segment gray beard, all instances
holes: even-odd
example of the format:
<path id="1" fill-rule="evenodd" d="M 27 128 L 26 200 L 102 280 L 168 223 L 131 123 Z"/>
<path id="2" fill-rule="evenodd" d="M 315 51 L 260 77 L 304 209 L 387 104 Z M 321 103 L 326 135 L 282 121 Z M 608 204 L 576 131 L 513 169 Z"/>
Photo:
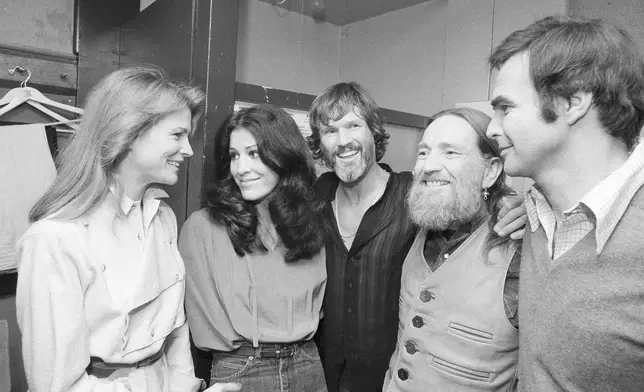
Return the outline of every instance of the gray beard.
<path id="1" fill-rule="evenodd" d="M 481 192 L 476 184 L 471 183 L 461 189 L 457 187 L 456 192 L 440 193 L 434 192 L 415 181 L 407 197 L 407 203 L 409 210 L 410 217 L 415 224 L 422 228 L 434 231 L 441 231 L 447 229 L 450 225 L 455 224 L 459 225 L 464 223 L 471 222 L 479 213 L 483 205 L 483 201 L 481 197 Z"/>
<path id="2" fill-rule="evenodd" d="M 344 183 L 353 183 L 357 181 L 363 177 L 368 171 L 371 166 L 367 161 L 367 159 L 361 159 L 357 164 L 349 166 L 333 164 L 333 169 L 340 180 Z"/>

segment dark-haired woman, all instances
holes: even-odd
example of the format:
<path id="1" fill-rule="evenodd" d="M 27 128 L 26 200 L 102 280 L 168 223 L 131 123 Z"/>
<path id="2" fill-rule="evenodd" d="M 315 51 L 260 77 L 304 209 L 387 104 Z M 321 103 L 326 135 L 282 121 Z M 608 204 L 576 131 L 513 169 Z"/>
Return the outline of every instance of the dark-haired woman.
<path id="1" fill-rule="evenodd" d="M 266 104 L 242 110 L 230 117 L 216 141 L 217 181 L 208 198 L 209 207 L 192 214 L 181 230 L 179 249 L 185 261 L 187 273 L 186 309 L 193 338 L 198 349 L 214 351 L 210 383 L 240 381 L 243 392 L 300 391 L 312 392 L 326 391 L 323 371 L 316 347 L 311 338 L 317 330 L 326 281 L 325 258 L 323 244 L 324 229 L 320 203 L 315 200 L 313 189 L 315 174 L 312 158 L 306 143 L 293 119 L 281 109 Z"/>

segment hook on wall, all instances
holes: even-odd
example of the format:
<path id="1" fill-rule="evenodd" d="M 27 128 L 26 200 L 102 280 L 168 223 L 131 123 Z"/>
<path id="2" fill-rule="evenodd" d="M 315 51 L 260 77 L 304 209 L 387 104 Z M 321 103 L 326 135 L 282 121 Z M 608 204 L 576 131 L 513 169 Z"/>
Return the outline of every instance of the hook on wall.
<path id="1" fill-rule="evenodd" d="M 12 69 L 8 70 L 9 75 L 13 75 L 17 72 L 21 74 L 26 72 L 27 74 L 27 78 L 23 81 L 21 82 L 20 86 L 23 88 L 27 87 L 27 83 L 31 77 L 32 75 L 31 71 L 27 68 L 19 66 L 17 66 Z"/>

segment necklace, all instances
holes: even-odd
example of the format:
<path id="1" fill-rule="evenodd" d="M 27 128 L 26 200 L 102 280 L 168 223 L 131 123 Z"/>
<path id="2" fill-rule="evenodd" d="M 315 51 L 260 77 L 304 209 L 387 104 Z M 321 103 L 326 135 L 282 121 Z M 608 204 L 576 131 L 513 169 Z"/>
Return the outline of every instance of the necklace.
<path id="1" fill-rule="evenodd" d="M 359 226 L 356 229 L 352 234 L 344 235 L 342 232 L 341 226 L 337 211 L 338 210 L 337 203 L 337 192 L 336 194 L 336 198 L 333 203 L 333 210 L 337 225 L 338 229 L 338 231 L 343 240 L 349 239 L 356 236 Z"/>
<path id="2" fill-rule="evenodd" d="M 354 237 L 357 233 L 357 229 L 351 234 L 345 235 L 340 232 L 340 227 L 338 226 L 339 231 L 340 235 L 343 239 L 348 239 Z"/>

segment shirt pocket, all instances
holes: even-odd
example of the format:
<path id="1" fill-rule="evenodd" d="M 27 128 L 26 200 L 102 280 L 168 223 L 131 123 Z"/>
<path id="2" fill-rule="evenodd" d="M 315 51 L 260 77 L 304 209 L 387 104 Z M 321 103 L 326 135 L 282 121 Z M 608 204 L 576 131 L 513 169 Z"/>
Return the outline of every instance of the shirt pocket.
<path id="1" fill-rule="evenodd" d="M 175 282 L 166 287 L 151 300 L 130 310 L 127 317 L 122 352 L 125 354 L 147 347 L 162 339 L 164 339 L 176 328 L 180 327 L 185 321 L 185 317 L 183 305 L 185 284 L 183 278 L 178 278 Z"/>
<path id="2" fill-rule="evenodd" d="M 478 382 L 489 383 L 491 380 L 491 373 L 483 371 L 477 370 L 462 366 L 446 360 L 434 356 L 431 360 L 431 366 L 438 371 L 460 379 L 464 379 Z"/>
<path id="3" fill-rule="evenodd" d="M 480 329 L 475 328 L 459 323 L 454 322 L 450 322 L 448 326 L 448 331 L 449 333 L 474 342 L 486 344 L 492 344 L 494 336 L 493 334 Z"/>

